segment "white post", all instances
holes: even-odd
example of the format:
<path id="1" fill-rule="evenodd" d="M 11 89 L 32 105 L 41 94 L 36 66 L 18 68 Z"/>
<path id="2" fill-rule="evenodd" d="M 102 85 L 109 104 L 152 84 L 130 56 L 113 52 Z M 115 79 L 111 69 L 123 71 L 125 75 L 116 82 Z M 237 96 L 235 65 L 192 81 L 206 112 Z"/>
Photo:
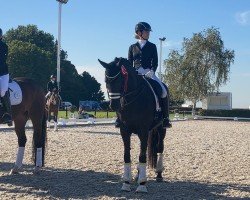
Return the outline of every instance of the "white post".
<path id="1" fill-rule="evenodd" d="M 57 80 L 58 88 L 61 88 L 59 87 L 60 85 L 60 59 L 61 51 L 60 53 L 61 49 L 61 17 L 62 3 L 60 2 L 58 2 L 59 7 L 58 14 L 58 41 L 57 56 Z"/>
<path id="2" fill-rule="evenodd" d="M 161 77 L 159 77 L 162 82 L 162 74 L 161 70 L 162 60 L 162 42 L 165 41 L 166 38 L 164 36 L 163 38 L 159 38 L 160 42 L 160 48 L 159 63 L 159 76 Z"/>
<path id="3" fill-rule="evenodd" d="M 58 40 L 57 57 L 57 80 L 58 88 L 61 88 L 59 87 L 60 85 L 60 65 L 61 49 L 61 16 L 62 8 L 62 4 L 65 4 L 69 1 L 67 0 L 57 0 L 58 2 L 58 7 L 59 5 L 58 10 Z"/>
<path id="4" fill-rule="evenodd" d="M 159 58 L 160 56 L 159 61 L 159 73 L 160 77 L 159 77 L 162 82 L 162 75 L 161 70 L 162 56 L 162 40 L 160 40 L 160 54 Z"/>

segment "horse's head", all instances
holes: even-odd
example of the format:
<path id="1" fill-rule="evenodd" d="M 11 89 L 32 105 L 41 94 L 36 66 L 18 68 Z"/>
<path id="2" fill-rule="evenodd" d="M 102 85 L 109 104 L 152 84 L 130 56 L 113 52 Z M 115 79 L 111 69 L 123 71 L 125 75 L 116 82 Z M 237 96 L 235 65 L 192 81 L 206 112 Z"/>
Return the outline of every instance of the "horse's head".
<path id="1" fill-rule="evenodd" d="M 59 101 L 59 97 L 58 90 L 54 89 L 51 94 L 51 95 L 49 99 L 49 104 L 56 105 L 58 105 Z"/>
<path id="2" fill-rule="evenodd" d="M 120 98 L 124 95 L 131 90 L 135 89 L 136 85 L 136 72 L 134 68 L 133 68 L 128 60 L 124 58 L 116 58 L 110 63 L 106 63 L 98 59 L 100 63 L 105 69 L 105 79 L 106 87 L 108 91 L 108 95 L 110 100 L 110 106 L 112 110 L 118 111 L 121 107 Z"/>

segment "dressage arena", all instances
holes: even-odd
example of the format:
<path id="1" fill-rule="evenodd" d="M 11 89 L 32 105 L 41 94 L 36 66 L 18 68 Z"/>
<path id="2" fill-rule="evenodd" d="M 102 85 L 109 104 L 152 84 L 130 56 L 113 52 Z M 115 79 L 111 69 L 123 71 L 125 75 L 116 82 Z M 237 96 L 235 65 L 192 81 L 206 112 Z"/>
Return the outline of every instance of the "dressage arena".
<path id="1" fill-rule="evenodd" d="M 27 131 L 28 140 L 25 155 L 23 171 L 17 175 L 8 175 L 16 159 L 17 139 L 13 130 L 5 130 L 0 132 L 0 199 L 162 199 L 210 199 L 241 198 L 250 199 L 250 123 L 234 121 L 189 121 L 173 122 L 173 128 L 169 129 L 165 138 L 164 177 L 164 182 L 158 182 L 154 180 L 155 175 L 152 170 L 148 170 L 148 194 L 135 194 L 136 182 L 132 186 L 132 192 L 124 192 L 120 190 L 122 185 L 121 176 L 123 172 L 123 146 L 119 131 L 112 125 L 107 125 L 60 128 L 58 132 L 49 131 L 48 134 L 46 167 L 38 175 L 33 175 L 32 171 L 33 163 L 31 163 L 31 144 L 32 130 Z M 138 158 L 139 145 L 137 136 L 133 135 L 131 151 L 133 162 L 133 175 L 135 175 Z"/>

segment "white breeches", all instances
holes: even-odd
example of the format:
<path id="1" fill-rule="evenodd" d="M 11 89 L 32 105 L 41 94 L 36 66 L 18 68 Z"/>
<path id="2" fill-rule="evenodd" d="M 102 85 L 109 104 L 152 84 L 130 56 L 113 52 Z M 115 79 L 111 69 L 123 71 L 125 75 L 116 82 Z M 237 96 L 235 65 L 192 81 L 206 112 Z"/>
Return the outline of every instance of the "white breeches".
<path id="1" fill-rule="evenodd" d="M 157 81 L 160 85 L 162 89 L 162 93 L 161 98 L 165 98 L 167 95 L 167 91 L 162 82 L 158 77 L 154 74 L 152 78 L 153 80 Z M 148 69 L 144 69 L 143 67 L 140 67 L 137 71 L 139 75 L 144 75 L 148 72 L 151 70 L 147 68 Z"/>
<path id="2" fill-rule="evenodd" d="M 7 75 L 0 76 L 0 93 L 1 97 L 3 97 L 8 89 L 9 79 L 9 74 L 5 74 Z"/>

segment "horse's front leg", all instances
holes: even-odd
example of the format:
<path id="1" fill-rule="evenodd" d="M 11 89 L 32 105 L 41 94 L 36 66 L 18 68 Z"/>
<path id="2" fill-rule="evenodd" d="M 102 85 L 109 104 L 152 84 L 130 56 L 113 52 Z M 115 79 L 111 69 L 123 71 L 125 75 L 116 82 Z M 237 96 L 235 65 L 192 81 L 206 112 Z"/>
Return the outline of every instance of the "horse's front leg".
<path id="1" fill-rule="evenodd" d="M 16 134 L 18 138 L 18 149 L 17 153 L 16 160 L 14 167 L 11 169 L 10 174 L 17 174 L 21 168 L 23 163 L 23 159 L 25 150 L 25 147 L 27 139 L 25 133 L 25 125 L 27 121 L 28 120 L 23 117 L 21 117 L 20 116 L 19 121 L 15 121 L 15 128 Z"/>
<path id="2" fill-rule="evenodd" d="M 140 140 L 140 148 L 139 163 L 137 168 L 138 170 L 138 176 L 137 181 L 139 185 L 137 188 L 136 192 L 140 192 L 147 193 L 148 191 L 146 185 L 147 180 L 146 163 L 147 156 L 146 154 L 147 150 L 148 138 L 148 131 L 144 131 L 140 133 L 139 132 L 138 136 Z"/>
<path id="3" fill-rule="evenodd" d="M 51 129 L 50 128 L 51 114 L 50 109 L 48 109 L 48 115 L 47 124 L 47 128 Z"/>
<path id="4" fill-rule="evenodd" d="M 124 182 L 122 187 L 121 190 L 126 191 L 131 191 L 130 185 L 132 181 L 131 164 L 130 146 L 131 144 L 131 133 L 129 133 L 126 131 L 122 130 L 122 127 L 121 130 L 121 135 L 123 140 L 124 146 L 124 171 L 123 178 Z"/>
<path id="5" fill-rule="evenodd" d="M 158 139 L 159 143 L 158 141 L 157 155 L 157 159 L 156 170 L 155 169 L 156 173 L 156 180 L 160 182 L 161 181 L 163 180 L 162 173 L 164 169 L 163 158 L 164 144 L 164 140 L 166 133 L 166 129 L 162 129 L 164 128 L 162 126 L 158 128 Z"/>
<path id="6" fill-rule="evenodd" d="M 57 120 L 58 112 L 55 111 L 54 114 L 54 131 L 58 131 L 57 124 Z"/>

